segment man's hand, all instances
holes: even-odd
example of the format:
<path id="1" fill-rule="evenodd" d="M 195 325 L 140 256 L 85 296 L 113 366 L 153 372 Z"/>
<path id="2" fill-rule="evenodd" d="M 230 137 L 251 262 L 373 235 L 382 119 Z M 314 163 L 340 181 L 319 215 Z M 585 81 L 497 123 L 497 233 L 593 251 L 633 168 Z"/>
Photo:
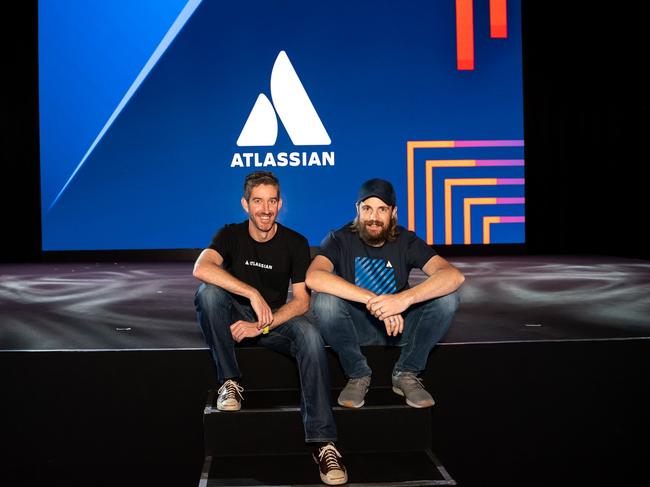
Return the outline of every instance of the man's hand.
<path id="1" fill-rule="evenodd" d="M 258 323 L 239 320 L 230 326 L 232 336 L 235 341 L 240 342 L 244 339 L 257 336 L 262 333 L 261 329 L 258 327 Z"/>
<path id="2" fill-rule="evenodd" d="M 272 311 L 262 296 L 258 292 L 250 298 L 251 305 L 258 319 L 258 324 L 257 326 L 260 330 L 273 322 L 273 316 Z"/>
<path id="3" fill-rule="evenodd" d="M 408 298 L 404 298 L 399 295 L 386 294 L 374 297 L 368 301 L 366 306 L 372 315 L 381 320 L 400 314 L 406 310 L 411 304 Z"/>
<path id="4" fill-rule="evenodd" d="M 391 316 L 383 320 L 385 325 L 388 336 L 396 336 L 403 332 L 404 324 L 403 318 L 401 314 L 396 314 L 398 315 Z"/>

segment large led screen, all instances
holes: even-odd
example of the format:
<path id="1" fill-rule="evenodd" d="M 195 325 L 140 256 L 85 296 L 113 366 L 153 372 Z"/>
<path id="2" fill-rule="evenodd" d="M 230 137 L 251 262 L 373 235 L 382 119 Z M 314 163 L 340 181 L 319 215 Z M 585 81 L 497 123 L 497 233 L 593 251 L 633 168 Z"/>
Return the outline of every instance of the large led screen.
<path id="1" fill-rule="evenodd" d="M 39 88 L 43 250 L 167 249 L 205 247 L 218 227 L 247 218 L 240 205 L 244 176 L 253 170 L 271 170 L 281 179 L 283 203 L 279 221 L 303 234 L 316 246 L 327 232 L 353 219 L 358 186 L 365 180 L 376 177 L 392 180 L 398 194 L 398 221 L 434 245 L 524 243 L 524 179 L 520 2 L 497 0 L 328 1 L 324 2 L 249 0 L 226 2 L 211 0 L 67 0 L 59 2 L 39 1 Z"/>

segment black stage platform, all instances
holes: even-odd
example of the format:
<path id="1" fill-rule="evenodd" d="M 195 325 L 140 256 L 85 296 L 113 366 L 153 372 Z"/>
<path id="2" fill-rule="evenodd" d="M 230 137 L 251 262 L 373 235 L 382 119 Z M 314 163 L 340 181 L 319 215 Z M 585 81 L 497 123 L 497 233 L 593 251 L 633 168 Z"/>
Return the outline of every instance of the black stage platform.
<path id="1" fill-rule="evenodd" d="M 650 262 L 606 257 L 520 257 L 450 258 L 468 276 L 462 291 L 462 305 L 446 338 L 431 354 L 426 382 L 437 402 L 431 413 L 434 452 L 460 486 L 647 485 L 647 439 L 650 434 Z M 203 414 L 208 389 L 216 385 L 211 361 L 194 317 L 193 296 L 197 283 L 191 275 L 192 263 L 114 263 L 0 265 L 0 369 L 2 389 L 0 485 L 84 485 L 198 486 L 203 462 Z M 251 383 L 264 377 L 249 363 Z M 282 370 L 291 370 L 291 363 L 276 362 Z M 341 381 L 340 371 L 334 371 L 333 381 Z M 413 282 L 423 277 L 414 273 Z"/>
<path id="2" fill-rule="evenodd" d="M 5 350 L 192 350 L 206 348 L 195 320 L 193 297 L 198 282 L 192 276 L 192 262 L 130 263 L 99 263 L 0 265 L 0 306 L 2 310 L 2 327 L 0 331 L 0 349 Z M 466 274 L 467 280 L 462 290 L 462 303 L 453 325 L 443 343 L 448 344 L 567 340 L 650 338 L 650 262 L 606 257 L 573 257 L 466 257 L 451 260 Z M 411 282 L 418 282 L 424 275 L 413 272 Z"/>

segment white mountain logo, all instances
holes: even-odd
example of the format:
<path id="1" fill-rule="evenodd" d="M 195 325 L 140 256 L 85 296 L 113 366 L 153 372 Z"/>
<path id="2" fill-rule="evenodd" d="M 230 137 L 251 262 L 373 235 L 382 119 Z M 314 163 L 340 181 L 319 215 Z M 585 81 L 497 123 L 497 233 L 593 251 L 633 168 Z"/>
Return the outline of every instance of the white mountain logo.
<path id="1" fill-rule="evenodd" d="M 276 143 L 278 131 L 277 113 L 293 144 L 297 146 L 312 145 L 331 145 L 331 140 L 285 51 L 280 51 L 276 59 L 271 72 L 270 89 L 273 104 L 264 93 L 260 93 L 237 140 L 237 146 L 272 146 Z"/>

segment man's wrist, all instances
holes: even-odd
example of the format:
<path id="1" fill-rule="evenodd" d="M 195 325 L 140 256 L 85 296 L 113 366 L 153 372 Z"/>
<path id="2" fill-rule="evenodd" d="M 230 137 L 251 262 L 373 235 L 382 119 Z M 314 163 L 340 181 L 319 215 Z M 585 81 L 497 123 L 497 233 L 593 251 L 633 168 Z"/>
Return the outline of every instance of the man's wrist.
<path id="1" fill-rule="evenodd" d="M 372 299 L 377 296 L 376 294 L 368 291 L 364 298 L 364 304 L 368 304 L 368 302 Z"/>
<path id="2" fill-rule="evenodd" d="M 413 295 L 407 291 L 402 293 L 398 295 L 403 301 L 406 305 L 406 308 L 408 308 L 414 304 L 415 299 Z"/>
<path id="3" fill-rule="evenodd" d="M 251 287 L 249 291 L 245 294 L 245 296 L 248 300 L 252 302 L 255 298 L 261 297 L 261 295 L 257 289 Z"/>

